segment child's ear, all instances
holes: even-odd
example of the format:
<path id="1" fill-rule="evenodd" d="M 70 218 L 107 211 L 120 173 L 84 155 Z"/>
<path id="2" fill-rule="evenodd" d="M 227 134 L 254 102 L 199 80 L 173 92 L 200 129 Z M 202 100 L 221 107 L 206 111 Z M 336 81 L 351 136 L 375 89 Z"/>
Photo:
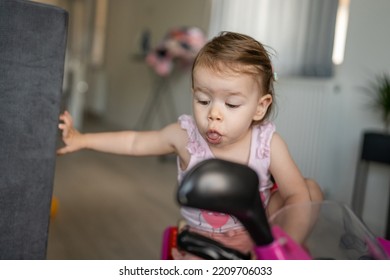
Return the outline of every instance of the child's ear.
<path id="1" fill-rule="evenodd" d="M 268 108 L 271 104 L 273 100 L 271 94 L 266 94 L 259 99 L 257 107 L 256 112 L 253 118 L 254 121 L 258 121 L 262 120 L 266 113 Z"/>

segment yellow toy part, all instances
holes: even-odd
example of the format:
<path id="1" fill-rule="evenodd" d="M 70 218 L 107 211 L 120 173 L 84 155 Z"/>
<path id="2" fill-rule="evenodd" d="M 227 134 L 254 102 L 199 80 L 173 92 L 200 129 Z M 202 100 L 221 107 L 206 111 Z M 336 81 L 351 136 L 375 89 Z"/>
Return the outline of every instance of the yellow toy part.
<path id="1" fill-rule="evenodd" d="M 53 219 L 56 217 L 58 211 L 59 201 L 57 197 L 55 196 L 52 197 L 50 213 L 50 218 Z"/>

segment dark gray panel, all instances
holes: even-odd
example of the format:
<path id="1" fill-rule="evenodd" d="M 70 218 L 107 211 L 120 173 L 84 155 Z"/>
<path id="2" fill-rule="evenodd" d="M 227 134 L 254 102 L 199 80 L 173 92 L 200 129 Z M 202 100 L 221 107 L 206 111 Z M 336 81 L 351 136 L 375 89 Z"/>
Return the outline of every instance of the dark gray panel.
<path id="1" fill-rule="evenodd" d="M 0 259 L 44 259 L 46 255 L 50 206 L 53 184 L 57 128 L 60 106 L 62 82 L 63 78 L 68 14 L 62 9 L 29 1 L 13 0 L 0 0 Z"/>

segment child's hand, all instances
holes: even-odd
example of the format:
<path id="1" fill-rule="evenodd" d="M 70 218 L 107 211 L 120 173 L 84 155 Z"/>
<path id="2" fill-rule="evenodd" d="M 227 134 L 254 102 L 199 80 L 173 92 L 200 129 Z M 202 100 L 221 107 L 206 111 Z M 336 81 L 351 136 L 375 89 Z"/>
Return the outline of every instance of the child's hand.
<path id="1" fill-rule="evenodd" d="M 61 122 L 58 126 L 61 131 L 62 129 L 62 139 L 65 145 L 65 146 L 57 150 L 57 154 L 61 155 L 64 154 L 76 151 L 82 148 L 81 141 L 81 136 L 82 136 L 73 126 L 73 121 L 71 116 L 68 111 L 66 111 L 62 114 L 61 114 L 59 118 Z"/>

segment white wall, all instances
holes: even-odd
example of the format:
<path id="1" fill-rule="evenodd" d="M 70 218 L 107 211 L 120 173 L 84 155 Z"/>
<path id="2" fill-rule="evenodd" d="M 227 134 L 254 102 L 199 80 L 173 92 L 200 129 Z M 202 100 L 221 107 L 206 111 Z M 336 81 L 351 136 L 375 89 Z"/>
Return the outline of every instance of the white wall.
<path id="1" fill-rule="evenodd" d="M 326 80 L 314 79 L 280 79 L 277 86 L 278 115 L 275 121 L 279 131 L 288 143 L 291 152 L 305 176 L 315 178 L 324 190 L 328 199 L 350 204 L 351 202 L 357 162 L 360 155 L 361 136 L 364 130 L 379 130 L 384 129 L 379 116 L 367 106 L 369 99 L 361 88 L 373 80 L 375 75 L 385 72 L 390 73 L 390 37 L 387 30 L 390 25 L 390 18 L 387 14 L 390 9 L 390 1 L 386 0 L 367 1 L 363 0 L 351 0 L 350 15 L 347 38 L 344 63 L 336 69 L 336 75 L 331 79 Z M 367 184 L 367 190 L 363 218 L 367 225 L 378 235 L 383 235 L 385 230 L 390 181 L 390 167 L 371 163 Z"/>
<path id="2" fill-rule="evenodd" d="M 380 74 L 384 72 L 390 73 L 390 38 L 388 29 L 390 25 L 390 18 L 387 14 L 390 10 L 390 1 L 384 0 L 367 1 L 363 0 L 352 0 L 350 8 L 350 18 L 347 38 L 344 64 L 340 67 L 337 77 L 341 87 L 343 116 L 340 120 L 341 127 L 340 136 L 341 170 L 342 177 L 335 193 L 342 200 L 349 201 L 351 194 L 359 148 L 362 131 L 369 129 L 384 129 L 379 117 L 367 107 L 367 98 L 358 87 L 364 86 L 373 79 L 374 75 Z M 389 169 L 378 165 L 371 168 L 367 184 L 367 194 L 363 218 L 371 228 L 379 234 L 383 232 L 387 211 L 390 174 Z"/>

